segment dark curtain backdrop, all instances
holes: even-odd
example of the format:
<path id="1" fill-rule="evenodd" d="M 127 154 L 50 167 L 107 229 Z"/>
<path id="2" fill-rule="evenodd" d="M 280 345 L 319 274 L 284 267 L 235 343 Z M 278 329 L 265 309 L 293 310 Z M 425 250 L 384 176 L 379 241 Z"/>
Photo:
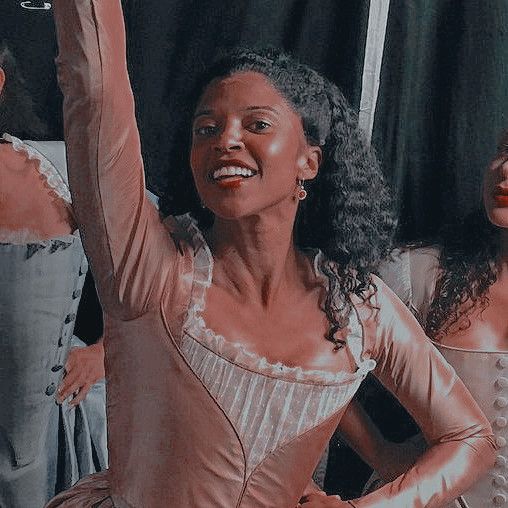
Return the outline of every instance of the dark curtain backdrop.
<path id="1" fill-rule="evenodd" d="M 500 131 L 508 126 L 508 2 L 496 0 L 469 1 L 441 0 L 391 0 L 373 142 L 388 174 L 392 178 L 394 192 L 398 196 L 403 239 L 413 239 L 432 234 L 443 221 L 463 216 L 480 203 L 479 190 L 483 171 L 493 154 Z"/>
<path id="2" fill-rule="evenodd" d="M 48 139 L 62 139 L 61 110 L 61 96 L 57 88 L 54 60 L 57 50 L 53 19 L 52 10 L 31 10 L 23 9 L 20 5 L 21 0 L 0 0 L 0 41 L 6 42 L 16 58 L 30 92 L 37 107 L 37 111 L 41 117 L 50 126 Z"/>
<path id="3" fill-rule="evenodd" d="M 156 193 L 163 192 L 168 170 L 166 158 L 174 136 L 174 118 L 179 115 L 182 100 L 196 76 L 216 54 L 219 49 L 237 46 L 274 46 L 289 51 L 336 82 L 355 106 L 359 106 L 364 45 L 368 17 L 369 1 L 331 0 L 224 0 L 218 3 L 200 0 L 123 0 L 129 39 L 128 50 L 132 83 L 137 101 L 137 114 L 143 142 L 143 148 L 149 187 Z"/>
<path id="4" fill-rule="evenodd" d="M 166 156 L 174 136 L 174 118 L 179 115 L 182 99 L 195 77 L 220 49 L 236 46 L 273 46 L 287 50 L 326 75 L 338 84 L 352 104 L 357 107 L 360 99 L 364 44 L 368 17 L 369 0 L 245 0 L 224 0 L 217 2 L 202 0 L 122 0 L 128 34 L 128 57 L 145 159 L 148 187 L 156 193 L 163 192 L 167 173 Z M 20 8 L 20 0 L 0 0 L 0 39 L 7 41 L 17 58 L 42 116 L 50 126 L 50 139 L 62 138 L 61 109 L 61 97 L 57 89 L 54 65 L 56 46 L 51 10 L 28 10 Z"/>
<path id="5" fill-rule="evenodd" d="M 399 202 L 402 239 L 412 239 L 433 233 L 445 219 L 463 215 L 477 204 L 482 171 L 493 152 L 499 132 L 508 125 L 508 1 L 458 2 L 451 0 L 391 0 L 373 140 Z M 355 106 L 359 104 L 365 33 L 369 1 L 329 0 L 255 0 L 211 2 L 203 0 L 124 0 L 129 39 L 129 59 L 146 164 L 149 187 L 156 192 L 162 192 L 167 172 L 166 155 L 174 135 L 172 128 L 181 103 L 180 99 L 195 75 L 219 48 L 242 44 L 276 45 L 291 51 L 335 81 Z M 28 11 L 21 8 L 19 0 L 2 0 L 0 7 L 0 38 L 7 41 L 17 57 L 42 116 L 50 126 L 50 138 L 61 138 L 61 97 L 57 90 L 54 67 L 56 48 L 51 11 Z"/>

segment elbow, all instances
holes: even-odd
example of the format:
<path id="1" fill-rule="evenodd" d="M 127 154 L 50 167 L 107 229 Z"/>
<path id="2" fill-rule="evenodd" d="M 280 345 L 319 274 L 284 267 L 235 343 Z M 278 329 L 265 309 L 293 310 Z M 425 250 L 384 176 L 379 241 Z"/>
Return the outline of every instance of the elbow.
<path id="1" fill-rule="evenodd" d="M 476 464 L 479 474 L 483 473 L 490 469 L 495 465 L 496 459 L 498 453 L 495 438 L 492 432 L 486 432 L 479 437 L 466 439 L 465 442 L 472 451 L 475 457 L 472 462 Z"/>
<path id="2" fill-rule="evenodd" d="M 496 438 L 494 434 L 493 430 L 489 422 L 485 418 L 485 424 L 483 428 L 483 432 L 479 438 L 481 443 L 481 454 L 484 462 L 487 468 L 491 468 L 494 466 L 498 452 L 498 447 L 496 443 Z"/>
<path id="3" fill-rule="evenodd" d="M 78 66 L 67 65 L 59 61 L 58 66 L 58 74 L 57 74 L 59 86 L 64 96 L 64 106 L 71 104 L 78 107 L 81 110 L 85 111 L 89 109 L 96 110 L 103 103 L 104 88 L 102 85 L 101 72 L 90 69 L 84 65 Z"/>

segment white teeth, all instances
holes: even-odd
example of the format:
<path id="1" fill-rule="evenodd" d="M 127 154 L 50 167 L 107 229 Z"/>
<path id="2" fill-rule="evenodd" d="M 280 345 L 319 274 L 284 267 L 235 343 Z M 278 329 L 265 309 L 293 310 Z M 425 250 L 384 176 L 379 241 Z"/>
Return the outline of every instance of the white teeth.
<path id="1" fill-rule="evenodd" d="M 213 179 L 217 179 L 222 177 L 231 176 L 236 176 L 236 175 L 240 176 L 249 177 L 254 175 L 256 173 L 252 170 L 247 168 L 232 166 L 223 167 L 218 169 L 214 171 L 213 175 Z"/>

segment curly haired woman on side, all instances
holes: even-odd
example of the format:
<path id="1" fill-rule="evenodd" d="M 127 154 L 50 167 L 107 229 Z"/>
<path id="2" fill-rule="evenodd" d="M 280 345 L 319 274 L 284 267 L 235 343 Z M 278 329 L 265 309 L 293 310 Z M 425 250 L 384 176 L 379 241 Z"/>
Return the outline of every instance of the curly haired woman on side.
<path id="1" fill-rule="evenodd" d="M 440 274 L 436 282 L 435 292 L 439 297 L 432 300 L 425 322 L 425 329 L 429 337 L 439 342 L 445 337 L 469 329 L 473 313 L 480 313 L 486 310 L 489 305 L 489 289 L 496 283 L 501 272 L 499 260 L 502 236 L 499 227 L 490 221 L 484 208 L 471 212 L 462 222 L 445 228 L 437 240 L 439 247 L 439 260 Z"/>
<path id="2" fill-rule="evenodd" d="M 506 310 L 508 306 L 508 131 L 501 138 L 495 157 L 485 171 L 483 186 L 483 206 L 472 212 L 461 221 L 446 226 L 434 243 L 400 250 L 390 262 L 381 265 L 380 274 L 383 279 L 412 310 L 437 348 L 454 368 L 493 425 L 498 454 L 494 468 L 461 497 L 462 505 L 478 508 L 492 504 L 501 507 L 508 499 L 506 467 L 508 456 L 506 449 L 508 436 L 506 424 L 508 415 L 508 323 Z"/>
<path id="3" fill-rule="evenodd" d="M 121 7 L 119 1 L 59 0 L 54 2 L 60 50 L 59 77 L 64 94 L 64 116 L 78 220 L 107 317 L 106 352 L 110 471 L 89 477 L 48 506 L 225 507 L 331 507 L 438 506 L 466 488 L 493 462 L 493 446 L 490 427 L 458 378 L 430 344 L 409 312 L 371 271 L 389 247 L 393 221 L 378 165 L 354 125 L 354 116 L 337 88 L 312 70 L 277 52 L 235 51 L 219 59 L 199 84 L 170 170 L 167 193 L 162 206 L 167 217 L 163 219 L 145 198 L 140 147 L 126 65 Z M 347 502 L 308 488 L 313 469 L 363 377 L 372 370 L 413 413 L 435 446 L 410 472 L 374 494 Z"/>

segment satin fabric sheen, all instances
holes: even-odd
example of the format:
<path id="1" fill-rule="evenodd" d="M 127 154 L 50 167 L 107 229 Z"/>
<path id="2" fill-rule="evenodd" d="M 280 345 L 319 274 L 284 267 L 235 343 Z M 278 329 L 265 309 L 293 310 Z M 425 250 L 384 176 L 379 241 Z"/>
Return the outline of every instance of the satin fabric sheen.
<path id="1" fill-rule="evenodd" d="M 449 505 L 447 508 L 475 508 L 500 507 L 508 505 L 508 475 L 507 471 L 508 457 L 507 445 L 508 435 L 508 352 L 488 350 L 482 343 L 482 338 L 477 337 L 478 350 L 463 349 L 444 345 L 435 342 L 434 345 L 454 368 L 487 417 L 493 428 L 497 449 L 495 465 L 461 496 L 461 500 Z M 426 320 L 430 304 L 434 297 L 436 283 L 439 275 L 439 250 L 433 246 L 395 252 L 392 261 L 381 266 L 380 274 L 383 279 L 397 294 L 405 304 L 409 307 L 423 324 Z"/>
<path id="2" fill-rule="evenodd" d="M 64 118 L 72 193 L 76 214 L 106 316 L 106 358 L 110 467 L 97 486 L 90 478 L 48 506 L 89 506 L 92 500 L 99 506 L 162 508 L 168 506 L 191 507 L 259 507 L 294 508 L 342 414 L 342 410 L 270 454 L 247 476 L 244 446 L 233 425 L 185 360 L 179 346 L 190 301 L 195 268 L 194 247 L 172 218 L 162 222 L 152 204 L 145 197 L 140 145 L 125 60 L 125 38 L 119 1 L 55 0 L 54 4 L 59 45 L 59 79 L 64 95 Z M 371 495 L 353 502 L 358 508 L 399 508 L 436 507 L 466 487 L 493 462 L 493 444 L 490 426 L 457 377 L 425 337 L 413 316 L 382 282 L 377 280 L 378 290 L 368 303 L 353 301 L 364 333 L 364 357 L 377 361 L 376 375 L 408 406 L 434 447 L 406 474 Z"/>

